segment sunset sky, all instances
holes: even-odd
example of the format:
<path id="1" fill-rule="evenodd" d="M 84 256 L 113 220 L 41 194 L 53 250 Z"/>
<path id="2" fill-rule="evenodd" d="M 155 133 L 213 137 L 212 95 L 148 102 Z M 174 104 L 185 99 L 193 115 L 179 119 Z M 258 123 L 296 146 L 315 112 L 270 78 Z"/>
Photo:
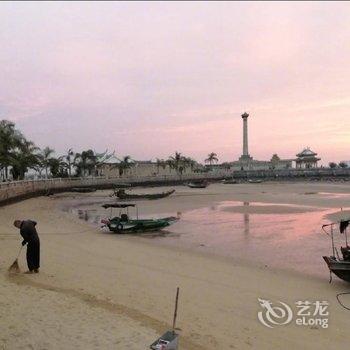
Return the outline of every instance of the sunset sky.
<path id="1" fill-rule="evenodd" d="M 116 151 L 117 155 L 130 155 L 135 159 L 166 158 L 176 150 L 203 162 L 209 152 L 216 152 L 222 162 L 236 160 L 242 152 L 242 121 L 240 115 L 245 111 L 249 112 L 249 152 L 255 159 L 266 160 L 275 152 L 281 157 L 292 158 L 306 146 L 319 153 L 323 164 L 333 161 L 350 160 L 350 3 L 323 2 L 281 3 L 204 3 L 159 3 L 68 2 L 32 3 L 8 2 L 0 4 L 0 118 L 14 121 L 24 134 L 41 147 L 51 145 L 59 154 L 71 147 L 77 151 L 89 148 L 101 152 L 107 149 Z"/>

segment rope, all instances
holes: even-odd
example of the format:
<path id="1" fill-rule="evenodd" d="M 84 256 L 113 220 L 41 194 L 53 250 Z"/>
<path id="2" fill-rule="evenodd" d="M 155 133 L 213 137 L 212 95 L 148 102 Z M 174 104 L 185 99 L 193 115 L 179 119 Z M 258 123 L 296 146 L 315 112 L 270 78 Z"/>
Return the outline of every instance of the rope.
<path id="1" fill-rule="evenodd" d="M 341 301 L 340 298 L 340 296 L 345 295 L 349 295 L 350 293 L 350 292 L 344 292 L 342 293 L 338 293 L 336 296 L 338 303 L 345 309 L 350 311 L 350 307 L 345 306 Z"/>
<path id="2" fill-rule="evenodd" d="M 92 232 L 97 230 L 98 228 L 97 226 L 96 228 L 86 229 L 81 231 L 63 232 L 58 233 L 46 232 L 40 232 L 40 234 L 49 235 L 63 235 L 76 234 L 85 233 L 90 231 Z M 17 233 L 13 232 L 15 233 L 0 233 L 0 236 L 13 236 Z"/>

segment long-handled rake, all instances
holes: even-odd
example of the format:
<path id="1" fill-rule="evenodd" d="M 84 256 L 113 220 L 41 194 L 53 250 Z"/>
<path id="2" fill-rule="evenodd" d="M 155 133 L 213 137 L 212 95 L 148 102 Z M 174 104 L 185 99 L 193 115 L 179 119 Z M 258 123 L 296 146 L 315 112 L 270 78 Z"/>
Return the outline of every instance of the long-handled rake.
<path id="1" fill-rule="evenodd" d="M 23 246 L 21 245 L 20 249 L 17 256 L 15 260 L 9 268 L 8 271 L 14 273 L 19 273 L 20 271 L 19 265 L 18 263 L 18 259 L 21 253 Z"/>

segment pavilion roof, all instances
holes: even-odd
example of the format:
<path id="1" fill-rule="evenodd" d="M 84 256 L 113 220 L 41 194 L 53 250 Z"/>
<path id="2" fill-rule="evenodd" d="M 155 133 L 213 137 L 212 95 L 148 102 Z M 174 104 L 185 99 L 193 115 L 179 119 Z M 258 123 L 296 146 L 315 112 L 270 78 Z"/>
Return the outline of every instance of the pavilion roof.
<path id="1" fill-rule="evenodd" d="M 306 148 L 301 152 L 296 155 L 298 157 L 312 157 L 317 155 L 318 154 L 314 152 L 308 147 Z"/>

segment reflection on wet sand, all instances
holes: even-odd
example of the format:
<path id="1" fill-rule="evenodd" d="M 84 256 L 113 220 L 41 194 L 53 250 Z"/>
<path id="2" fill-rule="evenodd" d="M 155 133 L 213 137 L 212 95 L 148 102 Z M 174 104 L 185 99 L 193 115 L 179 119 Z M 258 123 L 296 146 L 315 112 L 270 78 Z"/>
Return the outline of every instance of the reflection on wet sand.
<path id="1" fill-rule="evenodd" d="M 313 274 L 321 274 L 325 272 L 320 268 L 319 260 L 321 256 L 328 253 L 328 240 L 319 228 L 338 210 L 292 204 L 266 203 L 242 201 L 222 201 L 213 203 L 203 208 L 181 212 L 181 220 L 173 225 L 165 231 L 138 235 L 142 238 L 151 238 L 155 243 L 180 246 L 186 248 L 191 248 L 236 259 L 243 259 L 281 268 L 293 269 Z M 75 206 L 69 210 L 83 220 L 99 227 L 101 219 L 113 215 L 109 211 L 107 212 L 95 203 L 84 203 L 81 207 Z M 154 218 L 158 215 L 142 215 L 146 218 Z M 174 215 L 174 213 L 162 213 L 161 216 Z M 347 212 L 345 207 L 343 212 Z"/>
<path id="2" fill-rule="evenodd" d="M 247 240 L 249 237 L 249 214 L 250 213 L 246 212 L 244 214 L 244 235 Z M 245 206 L 249 206 L 249 202 L 243 202 L 244 207 Z"/>

